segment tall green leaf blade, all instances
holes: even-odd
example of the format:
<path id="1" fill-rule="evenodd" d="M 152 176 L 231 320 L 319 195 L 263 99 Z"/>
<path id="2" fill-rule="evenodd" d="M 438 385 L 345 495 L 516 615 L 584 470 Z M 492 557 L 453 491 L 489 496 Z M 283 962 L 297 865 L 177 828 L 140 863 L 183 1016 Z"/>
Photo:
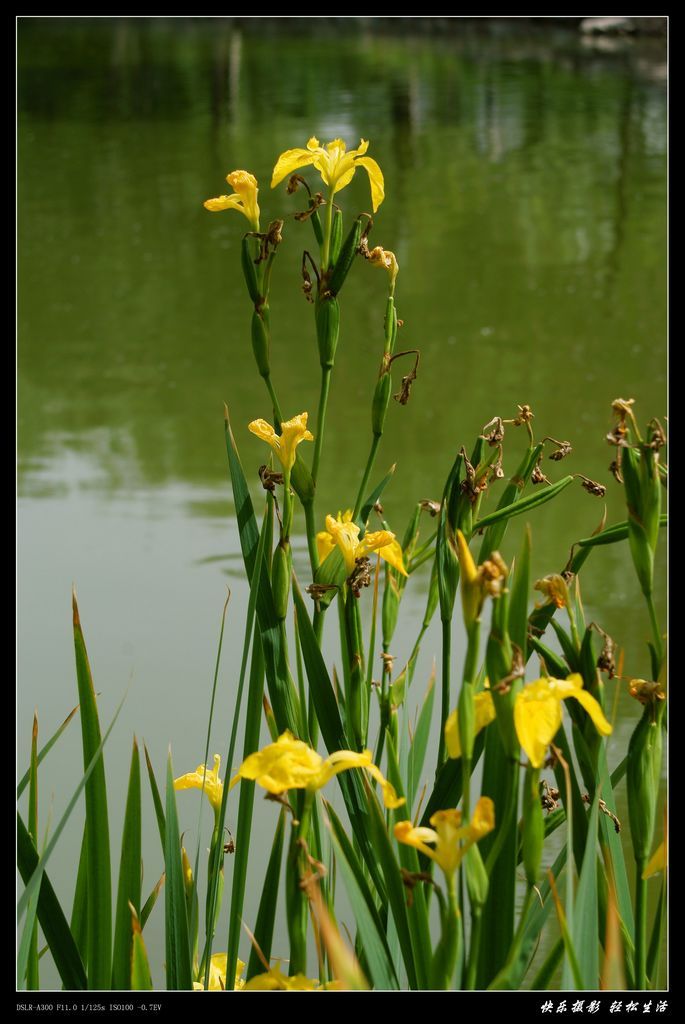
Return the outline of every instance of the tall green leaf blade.
<path id="1" fill-rule="evenodd" d="M 285 809 L 281 809 L 264 880 L 260 902 L 253 934 L 256 942 L 266 961 L 270 961 L 274 927 L 276 913 L 285 830 Z M 265 971 L 262 962 L 254 947 L 250 955 L 246 976 L 246 980 Z"/>
<path id="2" fill-rule="evenodd" d="M 521 941 L 513 945 L 507 962 L 488 988 L 499 990 L 517 990 L 521 987 L 553 902 L 549 879 L 545 878 L 538 888 L 540 893 L 529 901 L 523 921 L 519 926 Z M 566 863 L 567 851 L 565 846 L 558 854 L 550 871 L 553 878 L 558 879 Z"/>
<path id="3" fill-rule="evenodd" d="M 37 927 L 35 923 L 38 899 L 35 895 L 32 901 L 33 905 L 27 913 L 26 935 L 30 936 L 27 949 L 26 981 L 28 990 L 37 990 L 39 986 L 38 943 Z M 29 794 L 29 829 L 37 843 L 38 829 L 38 769 L 37 750 L 38 728 L 37 714 L 34 713 L 31 748 Z M 33 922 L 29 933 L 28 926 L 28 918 L 32 918 Z M 23 979 L 24 973 L 22 968 L 19 978 Z"/>
<path id="4" fill-rule="evenodd" d="M 367 902 L 363 888 L 365 881 L 361 866 L 358 861 L 350 862 L 334 831 L 332 831 L 332 839 L 336 852 L 336 866 L 342 876 L 356 922 L 364 953 L 365 963 L 375 990 L 385 991 L 399 989 L 399 984 L 393 967 L 391 955 L 377 914 L 373 914 Z"/>
<path id="5" fill-rule="evenodd" d="M 227 978 L 235 977 L 241 931 L 241 921 L 249 859 L 252 817 L 254 804 L 255 781 L 243 779 L 240 784 L 237 824 L 237 843 L 234 861 L 227 947 Z M 264 684 L 264 662 L 258 628 L 255 624 L 245 722 L 243 752 L 244 759 L 258 749 Z"/>
<path id="6" fill-rule="evenodd" d="M 53 735 L 41 749 L 37 754 L 37 764 L 39 765 L 49 752 L 52 747 L 57 741 L 69 724 L 78 710 L 78 704 L 69 714 Z M 20 798 L 29 782 L 30 774 L 30 768 L 22 778 L 17 787 L 17 800 Z"/>
<path id="7" fill-rule="evenodd" d="M 147 952 L 140 925 L 134 912 L 132 909 L 130 927 L 132 932 L 131 955 L 129 971 L 131 981 L 130 988 L 134 991 L 148 991 L 154 988 L 151 976 Z"/>
<path id="8" fill-rule="evenodd" d="M 408 755 L 408 764 L 407 773 L 408 777 L 407 792 L 408 809 L 413 807 L 424 763 L 429 737 L 435 693 L 435 666 L 433 666 L 426 693 Z"/>
<path id="9" fill-rule="evenodd" d="M 599 985 L 599 937 L 598 914 L 597 846 L 597 837 L 599 806 L 599 791 L 598 789 L 592 804 L 588 825 L 585 853 L 575 896 L 573 928 L 572 935 L 584 988 L 590 990 L 597 989 Z"/>
<path id="10" fill-rule="evenodd" d="M 520 500 L 526 485 L 543 448 L 542 443 L 528 449 L 515 473 L 505 486 L 497 506 L 497 511 L 502 511 L 513 505 Z M 508 524 L 508 519 L 504 518 L 488 527 L 485 531 L 479 552 L 477 562 L 481 564 L 488 559 L 493 551 L 499 549 L 506 532 Z"/>
<path id="11" fill-rule="evenodd" d="M 517 502 L 488 514 L 477 520 L 473 528 L 474 533 L 492 525 L 507 521 L 512 518 L 530 511 L 551 500 L 560 494 L 574 479 L 573 475 L 568 475 L 556 483 L 543 488 L 525 497 L 520 498 Z"/>
<path id="12" fill-rule="evenodd" d="M 165 819 L 164 808 L 157 783 L 149 753 L 144 743 L 144 749 L 149 781 L 161 843 L 163 854 L 165 849 Z"/>
<path id="13" fill-rule="evenodd" d="M 271 586 L 266 566 L 263 562 L 259 570 L 257 600 L 257 618 L 259 623 L 269 695 L 280 732 L 290 728 L 294 735 L 299 735 L 301 719 L 297 694 L 288 668 L 286 654 L 281 641 L 281 634 Z M 259 532 L 251 499 L 226 410 L 225 415 L 226 445 L 241 547 L 248 577 L 252 580 L 259 540 Z"/>
<path id="14" fill-rule="evenodd" d="M 100 755 L 85 788 L 87 845 L 88 939 L 87 955 L 89 988 L 107 990 L 111 982 L 112 914 L 112 901 L 109 830 L 104 759 Z M 84 771 L 102 744 L 96 697 L 78 610 L 75 591 L 73 597 L 73 620 L 74 640 L 81 721 Z"/>
<path id="15" fill-rule="evenodd" d="M 192 990 L 192 982 L 189 934 L 178 821 L 171 756 L 170 750 L 167 763 L 166 795 L 165 865 L 166 881 L 165 891 L 166 953 L 167 990 L 187 989 Z"/>
<path id="16" fill-rule="evenodd" d="M 137 743 L 134 736 L 127 799 L 123 829 L 116 909 L 111 988 L 115 990 L 131 988 L 131 973 L 133 932 L 131 920 L 131 904 L 139 913 L 141 905 L 141 796 L 140 761 Z"/>
<path id="17" fill-rule="evenodd" d="M 667 915 L 667 883 L 664 875 L 656 908 L 648 951 L 646 968 L 647 976 L 650 980 L 652 988 L 659 988 L 658 981 L 659 966 Z"/>
<path id="18" fill-rule="evenodd" d="M 296 580 L 293 578 L 293 595 L 297 612 L 300 641 L 312 698 L 321 730 L 322 737 L 329 753 L 351 748 L 344 729 L 333 689 L 324 660 Z M 369 839 L 369 811 L 357 771 L 338 774 L 338 780 L 357 841 L 378 892 L 382 896 L 384 887 L 378 868 L 377 856 Z"/>
<path id="19" fill-rule="evenodd" d="M 406 907 L 406 898 L 398 863 L 386 829 L 384 817 L 375 795 L 365 780 L 365 789 L 369 810 L 370 836 L 384 877 L 387 899 L 397 930 L 405 969 L 408 977 L 409 987 L 414 990 L 419 988 L 414 952 Z"/>
<path id="20" fill-rule="evenodd" d="M 631 895 L 623 847 L 620 834 L 616 832 L 614 821 L 602 813 L 599 828 L 600 844 L 607 869 L 614 879 L 617 907 L 622 923 L 628 932 L 631 943 L 634 942 L 634 924 Z M 614 788 L 618 783 L 609 775 L 606 754 L 606 744 L 602 743 L 599 748 L 598 763 L 598 776 L 599 786 L 608 810 L 615 815 L 617 810 Z"/>
<path id="21" fill-rule="evenodd" d="M 87 900 L 88 896 L 87 887 L 87 831 L 84 823 L 80 854 L 73 900 L 70 924 L 70 929 L 84 964 L 87 965 Z"/>
<path id="22" fill-rule="evenodd" d="M 511 591 L 508 620 L 508 630 L 511 641 L 521 650 L 525 664 L 527 660 L 527 646 L 528 620 L 527 611 L 530 580 L 531 536 L 529 525 L 524 532 L 523 540 L 520 553 L 516 563 L 513 583 L 510 583 Z"/>
<path id="23" fill-rule="evenodd" d="M 26 887 L 17 904 L 17 917 L 21 916 L 32 894 L 40 883 L 41 876 L 54 849 L 83 790 L 100 760 L 102 751 L 119 715 L 125 699 L 125 695 L 117 709 L 108 729 L 94 754 L 51 837 L 39 859 L 35 869 L 28 881 Z"/>
<path id="24" fill-rule="evenodd" d="M 47 874 L 43 871 L 37 906 L 37 914 L 40 925 L 65 989 L 70 990 L 83 990 L 87 988 L 87 976 L 77 947 L 63 912 Z M 20 815 L 17 813 L 17 833 L 18 867 L 23 880 L 26 884 L 36 871 L 39 859 L 36 848 Z"/>
<path id="25" fill-rule="evenodd" d="M 407 908 L 407 915 L 414 952 L 414 960 L 419 987 L 423 989 L 429 986 L 431 969 L 431 939 L 427 906 L 423 886 L 417 886 L 413 893 L 413 898 Z M 405 796 L 400 774 L 397 754 L 392 736 L 388 728 L 386 735 L 389 780 L 394 786 L 399 796 Z M 398 844 L 399 860 L 401 867 L 413 875 L 419 873 L 420 869 L 418 854 L 415 849 L 404 844 Z M 405 805 L 390 812 L 390 819 L 393 825 L 402 820 L 406 820 L 407 807 Z"/>
<path id="26" fill-rule="evenodd" d="M 140 929 L 144 929 L 146 923 L 156 903 L 163 884 L 165 880 L 165 875 L 163 872 L 160 878 L 142 907 L 140 918 Z"/>

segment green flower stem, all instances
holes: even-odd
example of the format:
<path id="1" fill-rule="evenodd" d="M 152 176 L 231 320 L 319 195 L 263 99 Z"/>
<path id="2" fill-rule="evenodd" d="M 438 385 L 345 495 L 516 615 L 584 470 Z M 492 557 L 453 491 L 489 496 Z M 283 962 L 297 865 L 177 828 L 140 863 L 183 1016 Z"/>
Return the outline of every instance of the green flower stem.
<path id="1" fill-rule="evenodd" d="M 290 486 L 290 480 L 291 474 L 289 469 L 284 474 L 283 499 L 283 515 L 281 539 L 285 542 L 289 541 L 291 531 L 293 515 L 293 498 Z"/>
<path id="2" fill-rule="evenodd" d="M 283 420 L 282 412 L 273 385 L 270 375 L 263 378 L 265 382 L 273 408 L 275 424 L 275 429 L 280 430 L 280 425 Z"/>
<path id="3" fill-rule="evenodd" d="M 305 855 L 305 849 L 308 845 L 309 830 L 314 793 L 305 789 L 304 800 L 297 835 L 292 837 L 288 868 L 288 925 L 290 941 L 290 960 L 289 971 L 290 977 L 307 971 L 307 939 L 308 901 L 306 893 L 300 887 L 301 879 L 306 875 L 308 868 Z"/>
<path id="4" fill-rule="evenodd" d="M 476 979 L 478 963 L 478 956 L 480 941 L 482 921 L 482 915 L 481 908 L 473 911 L 468 965 L 465 988 L 470 991 L 476 989 Z"/>
<path id="5" fill-rule="evenodd" d="M 322 448 L 326 413 L 331 379 L 332 367 L 328 366 L 322 368 L 319 402 L 317 414 L 317 422 L 314 453 L 312 467 L 312 479 L 315 485 L 317 484 L 319 466 Z"/>
<path id="6" fill-rule="evenodd" d="M 664 653 L 663 648 L 663 644 L 652 592 L 645 594 L 650 620 L 652 630 L 653 642 L 660 669 L 663 662 Z"/>
<path id="7" fill-rule="evenodd" d="M 442 619 L 442 657 L 441 674 L 442 680 L 440 731 L 436 775 L 445 760 L 445 726 L 449 714 L 450 692 L 451 631 L 451 619 Z"/>
<path id="8" fill-rule="evenodd" d="M 332 228 L 333 200 L 333 193 L 331 190 L 326 208 L 324 231 L 324 238 L 322 250 L 322 271 L 324 272 L 328 269 L 329 263 L 331 234 Z"/>
<path id="9" fill-rule="evenodd" d="M 431 534 L 428 540 L 415 551 L 411 556 L 407 570 L 410 574 L 423 563 L 431 558 L 435 556 L 435 544 L 437 537 L 437 530 Z"/>
<path id="10" fill-rule="evenodd" d="M 456 875 L 446 877 L 447 887 L 447 899 L 446 904 L 441 899 L 441 936 L 434 950 L 431 968 L 431 989 L 444 990 L 450 989 L 462 943 L 462 921 L 456 893 Z"/>
<path id="11" fill-rule="evenodd" d="M 375 460 L 382 435 L 374 435 L 372 441 L 363 476 L 359 489 L 354 508 L 352 520 L 355 521 L 361 510 L 369 480 Z"/>
<path id="12" fill-rule="evenodd" d="M 637 991 L 647 990 L 646 964 L 647 948 L 647 881 L 641 877 L 647 864 L 644 859 L 636 861 L 635 906 L 635 987 Z"/>
<path id="13" fill-rule="evenodd" d="M 463 673 L 462 686 L 471 692 L 471 705 L 473 701 L 473 687 L 477 669 L 479 651 L 480 629 L 480 620 L 476 619 L 468 628 L 467 641 L 467 649 Z M 465 820 L 470 820 L 470 782 L 472 763 L 471 755 L 473 742 L 473 735 L 471 735 L 469 743 L 464 745 L 462 740 L 462 784 L 463 798 L 462 807 Z"/>

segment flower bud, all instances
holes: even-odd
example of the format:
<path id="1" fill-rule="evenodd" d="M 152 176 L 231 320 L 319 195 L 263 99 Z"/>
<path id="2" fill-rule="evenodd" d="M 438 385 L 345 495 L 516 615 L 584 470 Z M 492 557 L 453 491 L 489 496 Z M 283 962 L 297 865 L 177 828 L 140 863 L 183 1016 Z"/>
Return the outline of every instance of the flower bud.
<path id="1" fill-rule="evenodd" d="M 662 753 L 662 721 L 665 705 L 664 701 L 647 705 L 630 739 L 627 758 L 627 797 L 632 840 L 635 858 L 638 864 L 647 864 L 652 845 L 661 771 Z"/>
<path id="2" fill-rule="evenodd" d="M 305 504 L 312 501 L 315 493 L 315 486 L 309 469 L 301 457 L 297 456 L 295 462 L 291 469 L 290 482 L 295 492 L 304 505 Z"/>
<path id="3" fill-rule="evenodd" d="M 269 377 L 270 373 L 270 363 L 269 354 L 270 346 L 268 325 L 265 316 L 266 311 L 263 307 L 261 313 L 253 312 L 251 330 L 253 351 L 260 375 L 265 378 Z"/>
<path id="4" fill-rule="evenodd" d="M 329 369 L 333 367 L 339 334 L 339 306 L 336 297 L 317 298 L 315 309 L 315 317 L 320 363 L 321 367 Z"/>
<path id="5" fill-rule="evenodd" d="M 282 620 L 286 618 L 287 613 L 292 567 L 292 556 L 289 542 L 281 540 L 275 550 L 272 561 L 272 585 L 275 607 L 278 618 Z"/>
<path id="6" fill-rule="evenodd" d="M 335 213 L 332 221 L 330 245 L 330 264 L 334 266 L 340 254 L 342 242 L 343 218 L 342 212 L 339 208 Z"/>
<path id="7" fill-rule="evenodd" d="M 340 250 L 339 255 L 335 261 L 327 287 L 333 296 L 337 295 L 344 283 L 360 244 L 362 229 L 362 220 L 359 216 L 354 222 Z M 333 262 L 333 248 L 331 254 Z M 342 228 L 342 216 L 340 222 Z"/>
<path id="8" fill-rule="evenodd" d="M 390 370 L 385 370 L 377 380 L 372 403 L 372 430 L 375 437 L 380 437 L 383 433 L 385 419 L 390 399 L 392 384 Z"/>
<path id="9" fill-rule="evenodd" d="M 464 863 L 470 906 L 478 914 L 487 900 L 489 881 L 486 869 L 478 847 L 475 843 L 467 850 Z"/>
<path id="10" fill-rule="evenodd" d="M 256 304 L 260 302 L 262 298 L 257 281 L 257 275 L 248 237 L 243 237 L 241 249 L 241 264 L 247 287 L 251 300 Z"/>
<path id="11" fill-rule="evenodd" d="M 526 771 L 524 779 L 522 809 L 522 856 L 527 882 L 531 887 L 536 885 L 538 879 L 544 840 L 544 819 L 539 790 L 539 769 L 529 767 Z"/>

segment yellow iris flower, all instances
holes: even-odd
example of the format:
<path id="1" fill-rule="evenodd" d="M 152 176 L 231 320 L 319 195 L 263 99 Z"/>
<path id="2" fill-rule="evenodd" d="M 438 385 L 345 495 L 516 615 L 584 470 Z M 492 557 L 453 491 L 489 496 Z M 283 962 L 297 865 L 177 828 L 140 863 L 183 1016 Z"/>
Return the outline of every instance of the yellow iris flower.
<path id="1" fill-rule="evenodd" d="M 291 977 L 285 975 L 281 972 L 280 965 L 276 965 L 267 972 L 253 977 L 243 985 L 243 991 L 273 990 L 310 991 L 317 991 L 327 989 L 341 989 L 341 984 L 336 980 L 323 985 L 317 980 L 308 978 L 301 973 Z"/>
<path id="2" fill-rule="evenodd" d="M 226 979 L 227 957 L 226 953 L 212 954 L 210 963 L 209 986 L 209 991 L 221 990 L 225 990 L 226 986 Z M 241 976 L 246 964 L 238 958 L 236 965 L 236 971 L 234 985 L 234 990 L 240 990 L 245 986 L 245 982 Z M 204 986 L 202 982 L 198 981 L 193 983 L 193 989 L 199 991 L 204 991 Z"/>
<path id="3" fill-rule="evenodd" d="M 321 563 L 332 553 L 336 546 L 340 548 L 344 559 L 345 568 L 348 575 L 355 569 L 355 559 L 367 556 L 375 551 L 394 568 L 406 576 L 408 575 L 404 566 L 401 546 L 392 532 L 383 530 L 371 533 L 367 532 L 362 540 L 358 539 L 360 530 L 359 526 L 352 522 L 352 512 L 348 510 L 342 514 L 338 512 L 337 519 L 330 515 L 326 516 L 326 530 L 318 533 L 316 538 L 318 555 Z"/>
<path id="4" fill-rule="evenodd" d="M 519 742 L 529 759 L 532 766 L 538 768 L 542 766 L 548 746 L 554 738 L 562 722 L 562 702 L 571 697 L 577 700 L 589 715 L 599 733 L 605 737 L 612 732 L 612 727 L 605 717 L 597 700 L 583 688 L 583 680 L 579 674 L 573 673 L 565 680 L 550 678 L 541 678 L 524 686 L 516 696 L 514 706 L 514 722 Z M 476 733 L 494 719 L 495 711 L 492 696 L 488 690 L 476 695 Z M 449 716 L 445 728 L 445 738 L 449 756 L 453 758 L 461 756 L 457 712 Z"/>
<path id="5" fill-rule="evenodd" d="M 282 464 L 284 471 L 289 472 L 292 468 L 296 459 L 296 449 L 301 441 L 313 441 L 314 437 L 307 428 L 308 412 L 303 412 L 292 419 L 281 423 L 281 435 L 277 434 L 273 427 L 263 419 L 258 419 L 248 424 L 248 429 L 257 436 L 269 444 L 273 448 Z"/>
<path id="6" fill-rule="evenodd" d="M 448 879 L 452 877 L 470 847 L 495 828 L 494 802 L 488 797 L 481 797 L 476 804 L 471 822 L 463 826 L 461 811 L 451 809 L 438 811 L 429 819 L 433 828 L 413 826 L 411 821 L 396 822 L 394 833 L 397 840 L 419 850 L 438 864 Z"/>
<path id="7" fill-rule="evenodd" d="M 202 789 L 204 784 L 204 791 L 215 811 L 220 809 L 223 795 L 223 783 L 219 777 L 221 759 L 219 754 L 214 754 L 214 768 L 209 772 L 206 765 L 199 765 L 194 772 L 185 774 L 174 781 L 174 790 Z"/>
<path id="8" fill-rule="evenodd" d="M 284 178 L 300 168 L 311 164 L 319 171 L 325 184 L 331 189 L 333 195 L 349 184 L 359 166 L 363 167 L 369 175 L 373 210 L 374 214 L 384 199 L 384 179 L 380 168 L 374 159 L 365 156 L 369 143 L 362 139 L 358 149 L 347 151 L 345 142 L 340 139 L 335 139 L 324 147 L 320 146 L 318 138 L 313 137 L 308 140 L 306 149 L 298 148 L 285 151 L 279 156 L 272 175 L 271 188 L 277 186 Z"/>
<path id="9" fill-rule="evenodd" d="M 306 789 L 312 792 L 322 788 L 334 775 L 351 768 L 364 768 L 381 786 L 385 806 L 392 809 L 400 806 L 405 802 L 373 763 L 371 751 L 356 752 L 345 750 L 335 752 L 324 760 L 321 756 L 304 742 L 295 738 L 290 731 L 285 731 L 276 742 L 249 756 L 242 764 L 237 774 L 230 782 L 231 789 L 242 779 L 253 780 L 272 794 L 277 795 L 292 789 Z"/>
<path id="10" fill-rule="evenodd" d="M 457 529 L 457 553 L 461 574 L 461 586 L 462 602 L 465 622 L 468 627 L 479 619 L 485 599 L 488 595 L 494 598 L 499 597 L 506 583 L 507 568 L 498 552 L 492 552 L 491 557 L 480 566 L 476 565 L 463 533 Z"/>
<path id="11" fill-rule="evenodd" d="M 242 170 L 235 170 L 227 175 L 226 180 L 234 190 L 233 194 L 209 199 L 204 202 L 205 208 L 213 212 L 222 211 L 228 209 L 235 209 L 242 213 L 250 222 L 255 231 L 259 232 L 259 224 L 260 212 L 257 200 L 258 190 L 257 179 L 249 172 Z"/>

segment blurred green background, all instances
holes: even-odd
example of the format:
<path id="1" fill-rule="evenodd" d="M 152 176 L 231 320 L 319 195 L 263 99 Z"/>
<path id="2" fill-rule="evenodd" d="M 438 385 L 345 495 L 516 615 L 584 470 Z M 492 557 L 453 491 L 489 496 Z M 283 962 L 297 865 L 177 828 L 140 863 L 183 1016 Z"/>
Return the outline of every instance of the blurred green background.
<path id="1" fill-rule="evenodd" d="M 536 434 L 571 441 L 575 452 L 562 468 L 547 462 L 551 479 L 578 471 L 607 484 L 608 523 L 624 518 L 621 490 L 608 473 L 612 398 L 635 398 L 638 421 L 666 414 L 666 133 L 665 40 L 583 41 L 574 26 L 487 19 L 136 19 L 20 18 L 18 31 L 19 181 L 19 689 L 19 770 L 26 770 L 34 706 L 44 742 L 76 701 L 69 591 L 75 581 L 103 719 L 107 723 L 131 678 L 129 698 L 106 752 L 113 823 L 121 819 L 132 730 L 145 739 L 160 775 L 170 742 L 177 775 L 201 762 L 221 609 L 228 583 L 232 591 L 213 749 L 224 751 L 247 601 L 226 468 L 222 407 L 226 400 L 250 482 L 266 451 L 245 424 L 271 412 L 249 348 L 250 308 L 238 262 L 245 219 L 233 212 L 208 214 L 202 200 L 228 191 L 225 174 L 242 167 L 259 177 L 263 225 L 276 216 L 287 220 L 272 282 L 273 374 L 285 416 L 317 408 L 318 370 L 312 312 L 300 292 L 300 253 L 313 245 L 310 227 L 291 219 L 303 200 L 268 188 L 274 161 L 286 149 L 341 136 L 353 148 L 363 136 L 385 175 L 386 193 L 369 241 L 395 250 L 401 267 L 397 288 L 399 347 L 421 349 L 420 375 L 406 408 L 392 402 L 375 475 L 398 463 L 383 502 L 389 521 L 400 534 L 416 500 L 438 497 L 453 457 L 494 416 L 512 417 L 519 402 L 532 405 Z M 358 260 L 342 295 L 342 331 L 332 388 L 317 507 L 318 519 L 353 503 L 369 441 L 369 406 L 382 349 L 385 276 Z M 585 608 L 625 649 L 626 675 L 647 676 L 648 623 L 626 547 L 598 550 L 582 572 Z M 531 517 L 535 576 L 562 569 L 572 542 L 593 532 L 605 506 L 576 485 Z M 51 756 L 41 782 L 41 814 L 60 814 L 78 779 L 80 750 L 75 722 Z M 424 605 L 428 575 L 419 573 L 407 589 L 395 650 L 399 663 L 409 654 Z M 50 874 L 69 908 L 81 833 L 76 817 L 53 858 Z M 348 220 L 371 205 L 364 171 L 337 197 Z M 640 707 L 622 698 L 611 763 L 624 749 Z M 163 986 L 160 909 L 146 927 L 156 985 Z M 410 705 L 421 698 L 439 637 L 429 633 Z M 162 869 L 150 816 L 144 891 L 149 891 Z M 526 440 L 510 427 L 505 438 L 505 474 L 513 473 Z M 245 918 L 253 918 L 266 851 L 257 850 Z M 193 835 L 195 804 L 180 796 L 183 826 Z M 502 553 L 511 561 L 523 524 L 516 523 Z M 304 543 L 294 550 L 300 577 L 309 583 Z M 659 608 L 665 614 L 664 556 L 658 562 Z M 265 847 L 276 819 L 268 806 L 263 810 Z M 43 959 L 45 986 L 57 978 Z"/>

